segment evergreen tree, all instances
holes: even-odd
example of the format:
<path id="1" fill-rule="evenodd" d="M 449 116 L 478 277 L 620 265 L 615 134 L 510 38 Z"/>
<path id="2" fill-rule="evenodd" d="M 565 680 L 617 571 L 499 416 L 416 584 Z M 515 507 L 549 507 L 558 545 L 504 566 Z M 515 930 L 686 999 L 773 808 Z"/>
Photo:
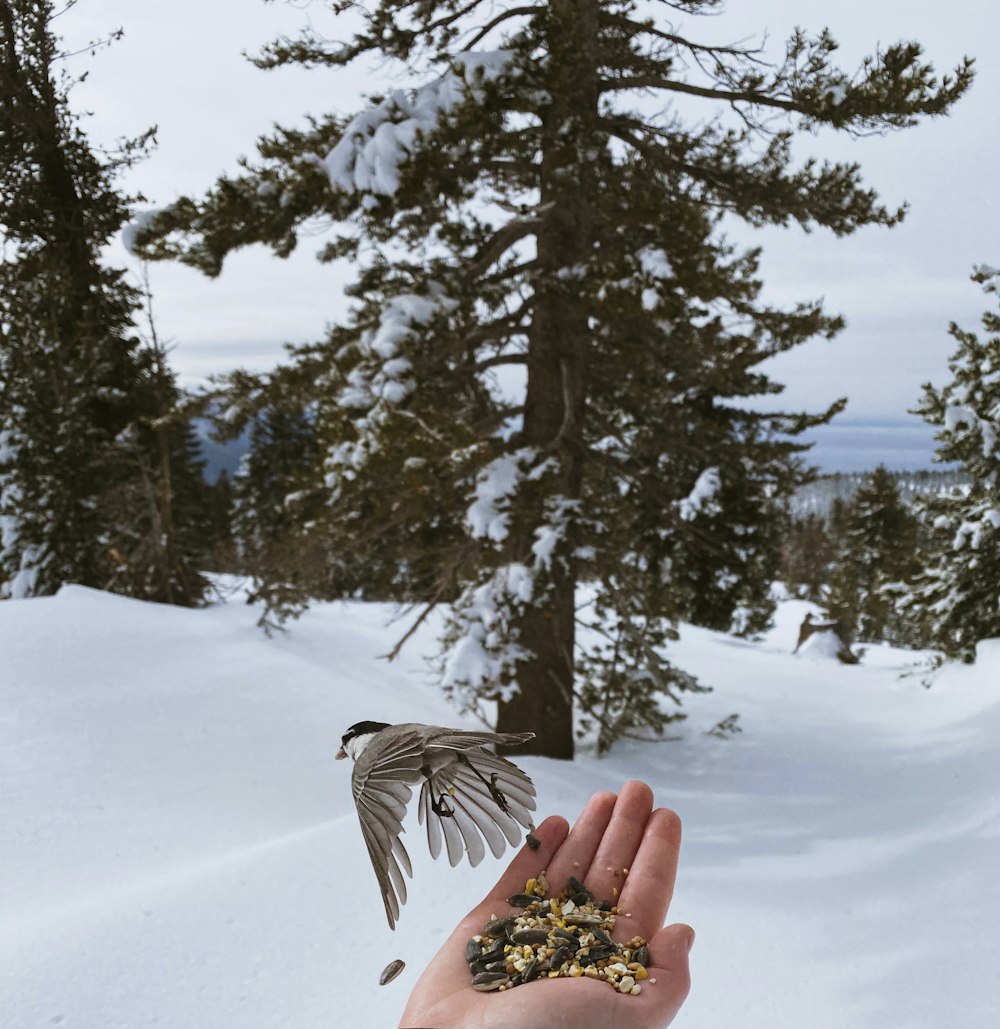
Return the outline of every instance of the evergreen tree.
<path id="1" fill-rule="evenodd" d="M 412 599 L 453 602 L 443 667 L 445 686 L 467 707 L 498 701 L 498 728 L 533 728 L 533 750 L 562 758 L 572 756 L 574 697 L 600 729 L 602 746 L 618 735 L 659 732 L 678 712 L 660 705 L 695 684 L 664 655 L 674 616 L 707 546 L 737 556 L 742 514 L 727 521 L 725 542 L 699 530 L 739 485 L 757 498 L 799 476 L 794 435 L 830 416 L 756 412 L 749 400 L 779 391 L 758 365 L 815 335 L 833 336 L 841 324 L 813 302 L 782 311 L 761 302 L 757 251 L 737 252 L 719 231 L 724 215 L 761 225 L 823 226 L 838 234 L 901 219 L 862 184 L 857 165 L 794 161 L 795 130 L 829 127 L 857 135 L 911 125 L 922 115 L 944 114 L 971 82 L 969 62 L 938 83 L 916 44 L 890 46 L 850 73 L 835 67 L 833 38 L 796 33 L 775 67 L 751 47 L 703 45 L 682 19 L 719 11 L 719 0 L 675 0 L 657 22 L 626 0 L 556 0 L 498 11 L 486 2 L 382 0 L 365 10 L 354 38 L 334 45 L 311 34 L 270 46 L 258 63 L 341 67 L 368 55 L 394 60 L 427 74 L 422 85 L 375 98 L 356 118 L 320 117 L 303 130 L 279 130 L 258 144 L 260 158 L 198 200 L 183 199 L 148 220 L 144 237 L 152 256 L 176 256 L 214 275 L 229 251 L 255 241 L 289 253 L 304 222 L 324 217 L 339 227 L 321 256 L 351 258 L 358 267 L 353 316 L 319 344 L 293 351 L 289 365 L 254 385 L 244 403 L 267 408 L 269 393 L 294 394 L 314 419 L 324 468 L 312 472 L 331 553 L 359 554 L 376 547 L 380 563 L 401 570 Z M 639 101 L 641 92 L 705 103 L 705 113 L 686 122 L 678 109 L 651 116 Z M 578 609 L 578 587 L 585 587 L 593 603 Z"/>
<path id="2" fill-rule="evenodd" d="M 922 400 L 913 411 L 938 428 L 936 461 L 958 463 L 970 484 L 920 498 L 919 507 L 927 539 L 921 553 L 921 571 L 901 602 L 902 615 L 924 629 L 933 644 L 951 656 L 973 661 L 978 640 L 1000 636 L 1000 373 L 1000 314 L 988 309 L 981 318 L 986 335 L 982 338 L 951 323 L 949 331 L 958 345 L 949 362 L 952 379 L 940 389 L 926 383 Z M 1000 271 L 980 266 L 971 277 L 989 293 L 1000 297 Z"/>
<path id="3" fill-rule="evenodd" d="M 886 589 L 910 579 L 916 572 L 917 519 L 902 501 L 896 479 L 882 466 L 878 466 L 846 505 L 844 529 L 826 603 L 830 615 L 842 624 L 848 638 L 871 642 L 907 643 L 911 637 L 894 609 L 894 604 Z"/>
<path id="4" fill-rule="evenodd" d="M 173 381 L 154 349 L 143 347 L 133 325 L 141 293 L 126 283 L 122 270 L 105 267 L 100 251 L 129 218 L 128 200 L 115 187 L 116 174 L 144 151 L 151 134 L 125 144 L 115 157 L 101 157 L 90 145 L 67 101 L 72 80 L 60 71 L 62 58 L 51 25 L 58 12 L 47 0 L 0 0 L 0 230 L 4 236 L 0 281 L 0 597 L 50 594 L 66 581 L 119 590 L 139 596 L 191 603 L 201 598 L 205 584 L 174 549 L 164 480 L 164 433 L 152 426 L 165 412 Z M 180 479 L 192 454 L 176 452 L 173 476 Z"/>
<path id="5" fill-rule="evenodd" d="M 826 598 L 825 591 L 836 556 L 837 550 L 829 523 L 817 512 L 809 512 L 803 517 L 789 519 L 781 552 L 780 576 L 793 596 L 822 604 Z"/>
<path id="6" fill-rule="evenodd" d="M 241 572 L 252 576 L 257 584 L 250 594 L 251 601 L 264 600 L 266 609 L 260 623 L 269 628 L 276 624 L 269 618 L 272 610 L 282 610 L 286 616 L 301 613 L 303 603 L 302 579 L 308 580 L 313 595 L 327 596 L 328 589 L 320 586 L 320 567 L 327 565 L 318 533 L 308 546 L 297 529 L 314 523 L 320 513 L 308 490 L 308 473 L 318 465 L 318 443 L 314 424 L 303 412 L 272 407 L 255 418 L 250 428 L 250 446 L 234 478 L 232 495 L 232 534 Z"/>

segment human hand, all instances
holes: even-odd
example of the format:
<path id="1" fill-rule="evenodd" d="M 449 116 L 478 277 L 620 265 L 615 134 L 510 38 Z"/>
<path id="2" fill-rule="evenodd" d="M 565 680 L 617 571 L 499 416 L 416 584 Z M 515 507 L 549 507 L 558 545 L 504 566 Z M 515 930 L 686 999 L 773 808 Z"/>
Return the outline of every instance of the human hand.
<path id="1" fill-rule="evenodd" d="M 688 953 L 695 937 L 692 928 L 682 924 L 662 927 L 674 888 L 681 832 L 679 817 L 667 808 L 652 810 L 653 792 L 643 781 L 629 781 L 618 796 L 608 791 L 593 795 L 570 833 L 565 819 L 553 815 L 534 831 L 541 844 L 537 851 L 524 846 L 486 898 L 465 917 L 432 960 L 411 993 L 399 1029 L 626 1029 L 661 1029 L 672 1021 L 689 991 Z M 606 983 L 585 977 L 541 979 L 505 991 L 484 993 L 473 990 L 465 953 L 466 943 L 492 916 L 508 914 L 507 896 L 523 891 L 526 880 L 544 869 L 553 892 L 560 890 L 571 874 L 584 882 L 599 899 L 612 897 L 612 887 L 619 886 L 618 906 L 624 914 L 618 916 L 611 937 L 623 941 L 637 935 L 649 941 L 649 976 L 639 996 L 623 996 Z M 622 885 L 622 868 L 630 870 Z"/>

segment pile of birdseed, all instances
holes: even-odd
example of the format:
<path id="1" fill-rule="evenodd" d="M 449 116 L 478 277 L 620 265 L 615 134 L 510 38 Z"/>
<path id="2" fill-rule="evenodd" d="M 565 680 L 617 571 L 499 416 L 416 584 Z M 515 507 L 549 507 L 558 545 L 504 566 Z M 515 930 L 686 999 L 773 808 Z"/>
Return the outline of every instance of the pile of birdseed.
<path id="1" fill-rule="evenodd" d="M 566 887 L 555 897 L 547 898 L 548 884 L 543 871 L 538 877 L 529 879 L 522 894 L 516 894 L 507 899 L 511 907 L 523 909 L 520 914 L 500 918 L 493 914 L 481 933 L 472 937 L 466 947 L 466 957 L 472 976 L 472 988 L 479 991 L 503 991 L 539 978 L 576 977 L 584 976 L 606 982 L 622 994 L 639 995 L 642 981 L 649 979 L 647 966 L 649 959 L 646 941 L 635 935 L 627 943 L 615 943 L 609 934 L 620 911 L 611 901 L 597 901 L 591 891 L 576 878 L 570 877 Z"/>

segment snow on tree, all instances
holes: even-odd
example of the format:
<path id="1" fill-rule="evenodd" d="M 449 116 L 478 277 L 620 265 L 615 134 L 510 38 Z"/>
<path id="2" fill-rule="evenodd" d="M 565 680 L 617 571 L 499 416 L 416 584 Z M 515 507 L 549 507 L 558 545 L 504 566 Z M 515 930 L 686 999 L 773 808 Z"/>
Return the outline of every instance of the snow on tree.
<path id="1" fill-rule="evenodd" d="M 175 487 L 201 481 L 195 457 L 175 425 L 178 393 L 160 347 L 142 345 L 133 322 L 142 297 L 119 270 L 105 266 L 101 250 L 130 217 L 129 202 L 114 186 L 117 172 L 144 153 L 150 135 L 125 143 L 116 155 L 105 156 L 91 146 L 69 106 L 70 80 L 51 24 L 59 12 L 48 0 L 0 0 L 0 231 L 4 240 L 0 265 L 0 597 L 50 594 L 69 581 L 161 600 L 191 603 L 202 597 L 206 584 L 188 562 L 171 519 L 170 467 Z"/>
<path id="2" fill-rule="evenodd" d="M 939 389 L 926 383 L 922 400 L 914 410 L 937 429 L 937 462 L 957 463 L 970 479 L 969 484 L 921 499 L 919 507 L 928 539 L 921 555 L 922 570 L 899 604 L 905 616 L 923 626 L 933 644 L 949 655 L 973 661 L 977 640 L 1000 636 L 1000 314 L 988 309 L 982 316 L 983 338 L 952 323 L 948 330 L 958 345 L 949 362 L 951 380 Z M 1000 297 L 1000 270 L 981 265 L 971 277 L 989 294 Z"/>
<path id="3" fill-rule="evenodd" d="M 761 413 L 750 402 L 780 391 L 758 365 L 816 335 L 833 336 L 842 323 L 811 301 L 783 311 L 761 302 L 757 251 L 739 252 L 722 236 L 724 216 L 762 225 L 821 226 L 839 234 L 900 221 L 862 182 L 855 163 L 797 162 L 791 146 L 796 132 L 828 127 L 856 136 L 914 124 L 921 115 L 944 115 L 972 81 L 969 61 L 939 82 L 912 42 L 880 50 L 852 73 L 836 67 L 833 38 L 796 32 L 777 65 L 751 46 L 714 46 L 697 40 L 697 15 L 718 14 L 719 0 L 676 0 L 656 18 L 623 0 L 565 0 L 500 9 L 486 3 L 383 0 L 363 10 L 344 0 L 328 7 L 362 19 L 351 39 L 333 44 L 313 33 L 269 46 L 258 63 L 339 67 L 372 55 L 413 72 L 415 85 L 378 96 L 355 117 L 316 116 L 305 129 L 276 129 L 238 176 L 223 178 L 202 200 L 184 198 L 150 217 L 135 241 L 150 256 L 174 256 L 215 275 L 231 250 L 260 241 L 287 256 L 305 225 L 333 224 L 322 259 L 351 259 L 357 268 L 352 317 L 320 343 L 293 349 L 286 365 L 246 386 L 236 404 L 265 411 L 271 394 L 295 395 L 315 427 L 323 455 L 309 494 L 323 499 L 323 513 L 308 531 L 325 539 L 329 561 L 315 570 L 315 593 L 329 588 L 330 566 L 375 554 L 385 579 L 426 611 L 445 601 L 452 606 L 441 669 L 448 689 L 465 708 L 498 702 L 497 726 L 534 729 L 534 751 L 572 757 L 574 705 L 579 705 L 604 748 L 618 736 L 656 734 L 680 714 L 672 703 L 696 683 L 668 661 L 666 646 L 702 563 L 713 564 L 714 620 L 728 623 L 745 600 L 734 578 L 756 561 L 754 527 L 802 477 L 795 435 L 833 414 Z"/>

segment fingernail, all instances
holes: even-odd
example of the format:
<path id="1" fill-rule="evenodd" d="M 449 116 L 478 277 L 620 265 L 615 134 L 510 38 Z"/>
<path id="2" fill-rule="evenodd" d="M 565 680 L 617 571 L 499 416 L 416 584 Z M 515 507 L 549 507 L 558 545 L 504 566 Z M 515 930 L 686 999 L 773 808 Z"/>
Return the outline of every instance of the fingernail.
<path id="1" fill-rule="evenodd" d="M 688 938 L 687 943 L 687 950 L 689 954 L 692 949 L 695 941 L 696 934 L 693 929 L 689 928 Z"/>

